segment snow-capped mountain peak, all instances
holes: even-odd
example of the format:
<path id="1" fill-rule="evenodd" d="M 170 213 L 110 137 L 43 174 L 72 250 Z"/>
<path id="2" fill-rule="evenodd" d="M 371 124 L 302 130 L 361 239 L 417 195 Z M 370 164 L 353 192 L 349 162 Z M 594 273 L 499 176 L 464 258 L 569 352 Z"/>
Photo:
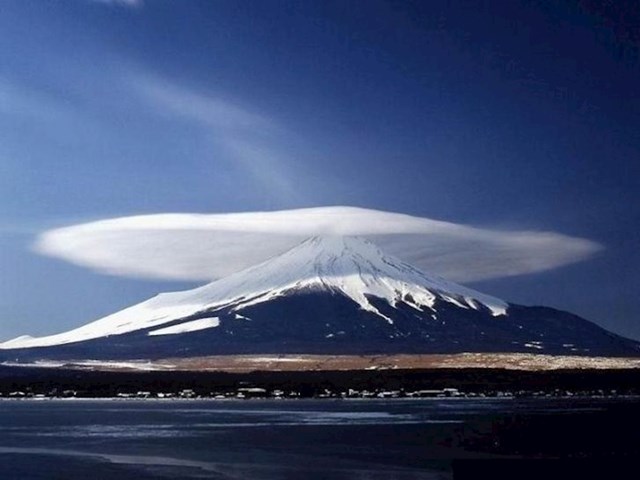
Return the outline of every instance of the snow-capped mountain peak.
<path id="1" fill-rule="evenodd" d="M 405 301 L 420 309 L 433 306 L 437 297 L 465 308 L 489 308 L 495 316 L 506 313 L 507 304 L 503 301 L 420 271 L 396 258 L 386 255 L 373 243 L 358 237 L 323 236 L 310 238 L 282 255 L 246 271 L 256 281 L 270 287 L 264 289 L 268 298 L 283 294 L 292 289 L 311 288 L 323 288 L 345 295 L 359 304 L 361 308 L 375 313 L 391 322 L 370 303 L 368 296 L 384 299 L 393 306 L 399 301 Z M 263 295 L 240 304 L 238 308 L 265 300 Z M 247 277 L 243 274 L 227 277 L 232 285 L 237 278 Z M 252 285 L 252 291 L 263 290 L 257 285 Z M 273 279 L 277 279 L 278 286 L 273 285 Z"/>
<path id="2" fill-rule="evenodd" d="M 68 332 L 40 338 L 20 337 L 0 345 L 2 349 L 25 348 L 66 344 L 142 330 L 151 329 L 201 313 L 226 306 L 241 317 L 243 309 L 300 291 L 323 291 L 348 297 L 362 309 L 375 314 L 382 321 L 393 323 L 393 319 L 379 311 L 371 301 L 372 297 L 385 301 L 393 307 L 400 301 L 418 310 L 434 309 L 437 301 L 448 302 L 461 308 L 477 310 L 486 309 L 494 316 L 505 315 L 508 307 L 506 302 L 420 271 L 396 258 L 386 255 L 375 244 L 357 237 L 323 236 L 310 238 L 292 249 L 255 266 L 192 290 L 161 294 L 148 300 Z M 219 324 L 211 321 L 206 328 L 216 328 Z M 158 330 L 151 330 L 148 335 L 159 335 Z"/>

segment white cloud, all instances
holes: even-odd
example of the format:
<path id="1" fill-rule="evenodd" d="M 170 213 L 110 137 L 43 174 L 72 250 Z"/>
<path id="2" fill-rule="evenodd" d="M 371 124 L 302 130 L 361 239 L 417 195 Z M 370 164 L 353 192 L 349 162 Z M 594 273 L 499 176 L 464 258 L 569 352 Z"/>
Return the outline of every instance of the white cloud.
<path id="1" fill-rule="evenodd" d="M 248 130 L 254 134 L 275 129 L 275 122 L 265 116 L 252 111 L 233 102 L 182 87 L 163 79 L 149 75 L 140 74 L 133 77 L 133 84 L 147 99 L 159 106 L 185 118 L 195 120 L 202 123 L 211 128 L 222 129 L 229 131 L 237 131 Z"/>
<path id="2" fill-rule="evenodd" d="M 452 280 L 466 282 L 540 272 L 586 259 L 602 248 L 595 242 L 551 232 L 529 231 L 505 231 L 474 227 L 401 214 L 349 207 L 322 207 L 296 210 L 218 214 L 160 214 L 117 218 L 87 223 L 46 231 L 38 238 L 35 248 L 39 253 L 59 258 L 103 273 L 133 277 L 206 281 L 222 277 L 256 264 L 291 248 L 306 238 L 319 235 L 338 235 L 361 236 L 371 240 L 387 252 L 419 268 Z"/>

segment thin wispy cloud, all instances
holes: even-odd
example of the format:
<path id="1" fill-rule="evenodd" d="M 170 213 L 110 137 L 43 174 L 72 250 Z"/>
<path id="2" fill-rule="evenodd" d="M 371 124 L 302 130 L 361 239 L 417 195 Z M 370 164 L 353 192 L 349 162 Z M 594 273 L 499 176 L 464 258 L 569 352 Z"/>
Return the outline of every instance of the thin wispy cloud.
<path id="1" fill-rule="evenodd" d="M 144 4 L 144 0 L 88 0 L 95 3 L 112 6 L 116 6 L 132 8 L 141 8 Z"/>
<path id="2" fill-rule="evenodd" d="M 603 247 L 593 241 L 552 232 L 528 231 L 504 231 L 487 228 L 480 228 L 407 215 L 350 207 L 323 207 L 309 209 L 221 214 L 162 214 L 116 218 L 51 230 L 44 233 L 38 238 L 35 248 L 38 253 L 58 258 L 103 273 L 122 276 L 174 280 L 193 280 L 206 281 L 220 278 L 261 262 L 292 248 L 306 238 L 321 235 L 359 236 L 371 240 L 385 251 L 428 272 L 453 280 L 467 282 L 540 272 L 553 269 L 589 258 Z"/>
<path id="3" fill-rule="evenodd" d="M 176 121 L 187 122 L 198 126 L 211 140 L 218 151 L 225 154 L 246 173 L 275 196 L 283 200 L 297 199 L 298 193 L 294 187 L 295 183 L 286 165 L 286 153 L 280 145 L 285 142 L 285 137 L 291 133 L 272 118 L 233 101 L 185 87 L 151 75 L 138 74 L 131 77 L 131 83 L 138 94 L 160 115 L 168 116 Z"/>
<path id="4" fill-rule="evenodd" d="M 263 115 L 258 114 L 229 101 L 177 85 L 161 78 L 145 75 L 137 75 L 132 81 L 138 92 L 144 95 L 158 106 L 170 110 L 175 114 L 187 119 L 200 122 L 210 128 L 221 129 L 238 133 L 246 130 L 259 134 L 276 130 L 275 122 Z"/>
<path id="5" fill-rule="evenodd" d="M 242 139 L 226 138 L 223 146 L 233 157 L 238 164 L 246 171 L 280 197 L 284 199 L 294 199 L 299 197 L 294 181 L 291 175 L 285 173 L 286 169 L 281 154 L 268 146 L 255 141 L 248 142 Z"/>

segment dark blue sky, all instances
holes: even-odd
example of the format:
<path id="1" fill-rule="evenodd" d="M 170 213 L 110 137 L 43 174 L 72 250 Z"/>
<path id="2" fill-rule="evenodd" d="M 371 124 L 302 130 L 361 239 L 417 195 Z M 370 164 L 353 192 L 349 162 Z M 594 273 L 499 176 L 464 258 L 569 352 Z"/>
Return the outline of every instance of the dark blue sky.
<path id="1" fill-rule="evenodd" d="M 519 303 L 544 304 L 572 311 L 619 333 L 640 339 L 640 76 L 639 47 L 640 15 L 635 1 L 600 7 L 597 2 L 536 2 L 264 1 L 143 1 L 72 0 L 52 2 L 5 0 L 0 5 L 0 338 L 61 331 L 107 314 L 160 291 L 192 285 L 107 277 L 31 252 L 35 235 L 48 228 L 112 216 L 167 212 L 221 212 L 349 204 L 481 226 L 555 231 L 596 240 L 606 248 L 591 260 L 546 273 L 473 284 L 476 289 Z"/>

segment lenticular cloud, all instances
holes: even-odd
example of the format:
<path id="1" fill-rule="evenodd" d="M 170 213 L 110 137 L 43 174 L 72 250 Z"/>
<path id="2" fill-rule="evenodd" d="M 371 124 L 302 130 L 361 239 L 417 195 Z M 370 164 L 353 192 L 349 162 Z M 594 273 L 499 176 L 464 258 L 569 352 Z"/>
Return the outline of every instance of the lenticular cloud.
<path id="1" fill-rule="evenodd" d="M 332 235 L 365 237 L 386 252 L 423 270 L 452 280 L 466 282 L 540 272 L 582 260 L 593 254 L 602 247 L 591 241 L 551 232 L 529 231 L 502 231 L 468 226 L 401 214 L 349 207 L 323 207 L 292 210 L 219 214 L 161 214 L 115 218 L 50 230 L 41 234 L 34 247 L 38 252 L 104 273 L 122 276 L 173 280 L 211 281 L 252 266 L 284 252 L 309 237 Z"/>

